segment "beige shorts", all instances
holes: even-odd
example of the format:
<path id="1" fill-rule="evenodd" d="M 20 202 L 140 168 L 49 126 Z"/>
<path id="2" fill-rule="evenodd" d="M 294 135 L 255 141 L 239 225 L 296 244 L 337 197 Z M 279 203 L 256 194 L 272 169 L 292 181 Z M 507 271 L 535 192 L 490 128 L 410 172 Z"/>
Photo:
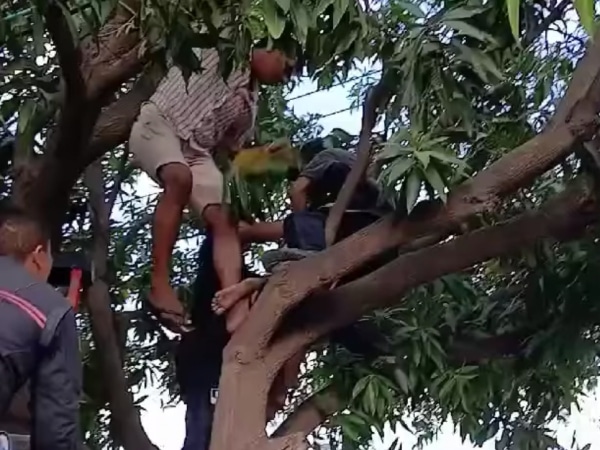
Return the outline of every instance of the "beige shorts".
<path id="1" fill-rule="evenodd" d="M 170 163 L 180 163 L 189 167 L 192 175 L 193 184 L 190 199 L 190 205 L 196 214 L 201 216 L 205 208 L 210 205 L 229 203 L 228 193 L 225 188 L 223 174 L 216 165 L 209 149 L 200 148 L 193 140 L 183 141 L 178 137 L 173 127 L 169 121 L 153 103 L 147 103 L 142 106 L 139 115 L 132 128 L 129 141 L 130 150 L 134 158 L 135 163 L 160 185 L 161 183 L 157 174 L 159 168 Z"/>

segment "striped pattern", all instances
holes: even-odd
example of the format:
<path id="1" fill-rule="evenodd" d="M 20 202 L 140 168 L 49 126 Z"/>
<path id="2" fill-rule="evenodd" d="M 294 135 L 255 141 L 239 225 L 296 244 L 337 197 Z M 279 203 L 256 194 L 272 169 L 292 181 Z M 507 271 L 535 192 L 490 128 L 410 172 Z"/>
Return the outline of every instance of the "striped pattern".
<path id="1" fill-rule="evenodd" d="M 227 110 L 226 104 L 233 98 L 241 96 L 246 100 L 251 112 L 251 118 L 245 130 L 240 130 L 240 135 L 247 136 L 251 131 L 256 114 L 256 91 L 250 87 L 250 76 L 248 71 L 236 70 L 231 74 L 225 83 L 218 68 L 219 60 L 218 51 L 211 49 L 195 53 L 200 57 L 203 70 L 190 76 L 187 85 L 179 68 L 173 66 L 161 82 L 150 101 L 155 104 L 173 125 L 179 137 L 184 140 L 189 140 L 198 130 L 207 127 L 219 127 L 223 124 L 216 120 L 205 121 L 207 114 L 218 108 Z"/>
<path id="2" fill-rule="evenodd" d="M 0 300 L 4 300 L 14 305 L 29 315 L 31 319 L 35 321 L 40 328 L 44 328 L 46 324 L 46 316 L 37 308 L 33 305 L 27 301 L 7 291 L 2 290 L 0 293 Z"/>

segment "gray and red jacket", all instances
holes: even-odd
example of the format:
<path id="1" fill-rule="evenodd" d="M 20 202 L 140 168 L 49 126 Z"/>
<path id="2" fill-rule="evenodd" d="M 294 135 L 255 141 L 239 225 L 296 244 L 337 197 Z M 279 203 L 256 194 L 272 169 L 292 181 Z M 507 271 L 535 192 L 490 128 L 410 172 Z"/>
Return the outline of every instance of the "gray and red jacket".
<path id="1" fill-rule="evenodd" d="M 66 299 L 48 284 L 37 281 L 26 272 L 23 267 L 11 258 L 0 256 L 0 419 L 6 413 L 14 394 L 29 382 L 31 391 L 30 409 L 32 418 L 31 429 L 31 449 L 36 450 L 71 450 L 79 448 L 81 440 L 79 425 L 79 404 L 82 387 L 82 375 L 79 345 L 74 312 Z"/>

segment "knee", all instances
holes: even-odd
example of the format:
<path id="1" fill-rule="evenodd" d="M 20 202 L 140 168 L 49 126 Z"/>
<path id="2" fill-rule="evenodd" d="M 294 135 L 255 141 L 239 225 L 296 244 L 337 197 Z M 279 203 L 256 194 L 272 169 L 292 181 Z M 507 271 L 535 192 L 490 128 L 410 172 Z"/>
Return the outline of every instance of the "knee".
<path id="1" fill-rule="evenodd" d="M 183 202 L 187 202 L 192 188 L 192 174 L 188 167 L 183 164 L 177 163 L 168 164 L 160 168 L 159 174 L 158 174 L 166 195 L 179 199 Z"/>
<path id="2" fill-rule="evenodd" d="M 203 216 L 208 228 L 215 232 L 232 229 L 234 227 L 232 218 L 228 210 L 225 206 L 221 205 L 209 205 L 204 209 Z"/>

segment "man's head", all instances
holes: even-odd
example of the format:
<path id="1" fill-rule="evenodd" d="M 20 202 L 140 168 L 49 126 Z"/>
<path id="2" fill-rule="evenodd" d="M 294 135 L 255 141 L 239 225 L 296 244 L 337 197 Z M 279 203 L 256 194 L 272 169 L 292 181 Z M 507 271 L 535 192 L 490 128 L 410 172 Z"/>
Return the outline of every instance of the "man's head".
<path id="1" fill-rule="evenodd" d="M 251 71 L 253 76 L 259 83 L 267 85 L 274 85 L 286 82 L 290 79 L 296 67 L 296 59 L 289 56 L 289 52 L 276 47 L 269 48 L 267 40 L 262 40 L 257 43 L 252 51 L 250 65 Z"/>
<path id="2" fill-rule="evenodd" d="M 8 256 L 21 263 L 30 274 L 41 281 L 47 281 L 52 267 L 52 260 L 49 235 L 41 223 L 21 210 L 8 204 L 0 205 L 0 256 Z"/>

